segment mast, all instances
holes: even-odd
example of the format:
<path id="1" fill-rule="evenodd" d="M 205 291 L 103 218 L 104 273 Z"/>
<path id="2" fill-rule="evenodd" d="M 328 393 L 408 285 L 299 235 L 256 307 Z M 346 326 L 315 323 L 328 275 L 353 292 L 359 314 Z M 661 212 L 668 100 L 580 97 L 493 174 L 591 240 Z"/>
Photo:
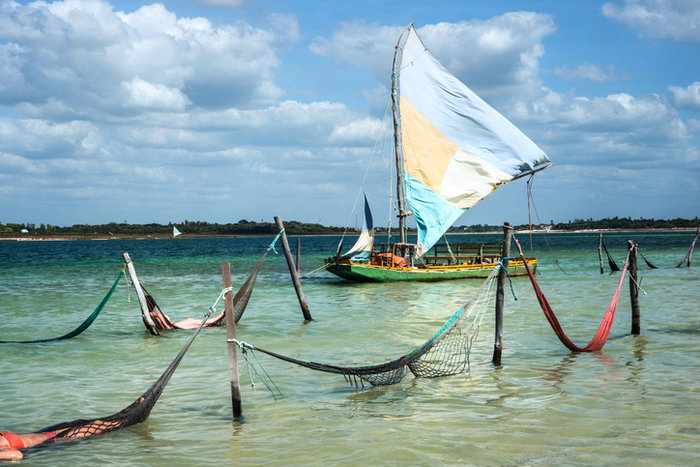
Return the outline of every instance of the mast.
<path id="1" fill-rule="evenodd" d="M 396 44 L 392 68 L 392 90 L 391 94 L 394 135 L 395 157 L 397 180 L 397 197 L 400 238 L 400 243 L 406 243 L 407 239 L 405 218 L 409 215 L 405 208 L 404 179 L 404 173 L 403 154 L 401 138 L 401 124 L 399 107 L 400 103 L 399 78 L 402 54 L 406 35 L 412 26 L 409 26 L 409 28 L 401 34 Z"/>

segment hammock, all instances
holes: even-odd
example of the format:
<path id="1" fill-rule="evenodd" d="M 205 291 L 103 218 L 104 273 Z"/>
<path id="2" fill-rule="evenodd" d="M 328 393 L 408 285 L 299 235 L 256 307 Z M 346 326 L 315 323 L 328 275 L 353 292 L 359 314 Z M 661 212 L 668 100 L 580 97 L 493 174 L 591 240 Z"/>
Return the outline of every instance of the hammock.
<path id="1" fill-rule="evenodd" d="M 150 334 L 155 335 L 159 335 L 161 331 L 165 330 L 186 329 L 193 329 L 199 326 L 198 321 L 192 318 L 188 318 L 177 322 L 173 321 L 165 312 L 163 312 L 153 296 L 149 293 L 140 280 L 139 284 L 144 293 L 146 304 L 148 311 L 148 317 L 141 308 L 141 314 L 144 325 Z M 275 246 L 285 229 L 282 229 L 272 241 L 255 264 L 246 280 L 233 298 L 234 304 L 235 321 L 238 322 L 241 318 L 246 309 L 252 293 L 258 274 L 262 267 L 269 252 L 272 251 L 276 254 Z M 222 326 L 225 321 L 225 316 L 223 310 L 221 313 L 209 319 L 204 323 L 203 327 L 215 327 Z"/>
<path id="2" fill-rule="evenodd" d="M 613 258 L 608 251 L 605 241 L 601 244 L 606 255 L 611 272 L 611 273 L 620 271 L 619 267 Z"/>
<path id="3" fill-rule="evenodd" d="M 166 313 L 162 311 L 154 298 L 147 290 L 139 280 L 139 282 L 144 293 L 153 327 L 142 313 L 142 318 L 144 325 L 149 332 L 154 335 L 159 335 L 160 331 L 166 330 L 185 329 L 192 329 L 199 326 L 199 322 L 193 318 L 189 318 L 176 322 L 171 319 Z M 264 262 L 267 252 L 255 264 L 246 280 L 234 296 L 233 300 L 234 304 L 235 321 L 238 322 L 244 313 L 250 299 L 258 274 Z M 216 327 L 224 325 L 225 321 L 225 314 L 223 310 L 222 312 L 204 322 L 203 327 Z"/>
<path id="4" fill-rule="evenodd" d="M 639 249 L 638 250 L 638 251 L 643 260 L 647 266 L 648 267 L 651 269 L 658 269 L 658 267 L 651 263 Z"/>
<path id="5" fill-rule="evenodd" d="M 459 308 L 450 317 L 426 342 L 412 351 L 398 358 L 381 364 L 364 366 L 343 366 L 302 360 L 287 356 L 240 341 L 233 340 L 241 349 L 246 362 L 250 363 L 246 356 L 248 352 L 259 352 L 286 362 L 313 370 L 329 373 L 343 375 L 347 381 L 357 387 L 364 387 L 364 382 L 374 386 L 397 384 L 409 371 L 416 377 L 431 378 L 458 374 L 468 370 L 471 347 L 477 336 L 483 313 L 493 294 L 490 293 L 499 268 L 495 268 L 484 284 L 475 300 Z"/>
<path id="6" fill-rule="evenodd" d="M 75 441 L 99 435 L 140 423 L 146 420 L 181 361 L 199 333 L 210 313 L 201 321 L 200 325 L 190 337 L 171 363 L 152 386 L 130 405 L 117 413 L 104 417 L 93 419 L 79 419 L 68 422 L 60 423 L 46 427 L 35 433 L 44 435 L 48 437 L 42 442 L 28 447 L 35 447 L 49 443 Z"/>
<path id="7" fill-rule="evenodd" d="M 628 266 L 627 259 L 623 265 L 622 272 L 615 291 L 595 334 L 585 347 L 578 346 L 567 336 L 549 303 L 541 289 L 534 275 L 526 262 L 524 262 L 527 273 L 541 308 L 546 318 L 557 336 L 564 346 L 574 352 L 591 352 L 601 350 L 607 341 L 614 321 L 617 307 Z M 513 238 L 523 261 L 525 257 L 521 246 L 518 240 Z"/>
<path id="8" fill-rule="evenodd" d="M 678 268 L 685 266 L 690 267 L 691 265 L 692 258 L 696 243 L 700 234 L 700 227 L 698 230 L 686 254 L 682 260 L 675 266 Z"/>
<path id="9" fill-rule="evenodd" d="M 78 336 L 90 327 L 91 325 L 97 318 L 113 294 L 123 274 L 120 270 L 112 286 L 102 300 L 94 310 L 78 327 L 66 334 L 59 337 L 39 339 L 35 340 L 5 341 L 0 340 L 0 343 L 19 343 L 23 344 L 32 343 L 40 343 L 57 341 L 72 338 Z"/>

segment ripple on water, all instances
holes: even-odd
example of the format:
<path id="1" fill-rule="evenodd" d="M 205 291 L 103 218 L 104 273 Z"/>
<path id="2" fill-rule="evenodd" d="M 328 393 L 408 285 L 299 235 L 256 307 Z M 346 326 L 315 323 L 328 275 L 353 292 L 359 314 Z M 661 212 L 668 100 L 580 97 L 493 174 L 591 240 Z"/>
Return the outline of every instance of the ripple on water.
<path id="1" fill-rule="evenodd" d="M 512 280 L 518 301 L 507 298 L 503 368 L 491 368 L 493 317 L 488 311 L 473 351 L 470 374 L 429 380 L 408 377 L 399 385 L 356 391 L 337 376 L 318 373 L 260 356 L 262 363 L 285 397 L 275 401 L 259 381 L 253 390 L 247 372 L 242 368 L 244 424 L 231 424 L 224 329 L 205 329 L 190 351 L 146 423 L 93 440 L 28 452 L 30 465 L 91 465 L 97 463 L 126 465 L 317 464 L 396 464 L 561 465 L 630 463 L 653 465 L 697 464 L 698 457 L 700 402 L 697 302 L 700 270 L 671 267 L 685 253 L 689 239 L 685 235 L 635 236 L 659 270 L 640 270 L 647 295 L 641 297 L 643 337 L 629 337 L 630 319 L 625 289 L 611 340 L 602 352 L 574 356 L 561 346 L 549 328 L 525 279 Z M 235 283 L 241 283 L 269 238 L 204 239 L 179 242 L 67 242 L 0 244 L 3 268 L 0 272 L 0 337 L 21 339 L 59 335 L 81 322 L 100 300 L 119 269 L 121 251 L 129 250 L 143 279 L 162 307 L 175 319 L 198 316 L 220 291 L 219 263 L 233 260 Z M 269 256 L 239 330 L 239 338 L 300 358 L 345 365 L 378 363 L 399 356 L 422 342 L 460 303 L 474 296 L 479 284 L 471 281 L 428 284 L 346 284 L 323 272 L 304 283 L 316 322 L 304 326 L 282 257 Z M 128 404 L 155 380 L 189 335 L 177 331 L 155 339 L 144 333 L 135 299 L 127 300 L 126 288 L 121 285 L 103 314 L 85 334 L 68 341 L 33 346 L 3 345 L 0 363 L 0 421 L 3 429 L 33 430 L 59 421 L 110 414 Z M 613 291 L 616 276 L 596 274 L 595 235 L 550 237 L 552 248 L 539 250 L 541 283 L 567 331 L 578 342 L 586 342 L 593 333 Z M 338 241 L 334 237 L 304 238 L 304 265 L 315 268 Z M 609 247 L 617 258 L 623 257 L 625 236 L 610 236 Z M 565 273 L 553 263 L 558 258 Z"/>

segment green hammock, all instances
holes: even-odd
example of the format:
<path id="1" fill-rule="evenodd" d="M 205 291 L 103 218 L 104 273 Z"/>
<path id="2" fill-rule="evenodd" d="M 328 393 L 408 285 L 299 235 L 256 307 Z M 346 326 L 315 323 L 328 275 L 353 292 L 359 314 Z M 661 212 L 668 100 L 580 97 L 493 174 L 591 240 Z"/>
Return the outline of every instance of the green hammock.
<path id="1" fill-rule="evenodd" d="M 117 276 L 112 286 L 92 313 L 78 327 L 66 334 L 59 337 L 41 339 L 35 340 L 13 341 L 6 341 L 0 340 L 0 343 L 19 343 L 23 344 L 30 343 L 40 343 L 57 341 L 75 337 L 82 333 L 91 326 L 91 325 L 97 318 L 113 294 L 119 282 L 123 275 L 123 271 L 120 271 Z"/>

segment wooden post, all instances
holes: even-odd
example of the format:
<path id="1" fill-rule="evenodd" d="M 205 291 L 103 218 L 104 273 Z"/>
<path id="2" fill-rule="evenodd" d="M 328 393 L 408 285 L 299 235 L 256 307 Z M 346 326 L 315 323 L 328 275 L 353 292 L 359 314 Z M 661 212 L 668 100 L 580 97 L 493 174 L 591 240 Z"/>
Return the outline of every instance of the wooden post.
<path id="1" fill-rule="evenodd" d="M 147 328 L 152 335 L 159 335 L 156 327 L 151 317 L 150 312 L 144 291 L 138 278 L 132 261 L 128 252 L 124 252 L 123 257 L 131 281 L 136 291 L 136 292 L 143 318 L 147 324 Z"/>
<path id="2" fill-rule="evenodd" d="M 305 321 L 311 321 L 312 319 L 307 301 L 302 289 L 301 282 L 294 263 L 287 238 L 282 219 L 276 216 L 274 218 L 278 228 L 282 233 L 281 239 L 284 253 L 292 280 Z"/>
<path id="3" fill-rule="evenodd" d="M 240 376 L 238 364 L 237 347 L 233 341 L 236 337 L 236 327 L 233 302 L 233 291 L 228 291 L 224 296 L 227 343 L 229 360 L 230 385 L 231 389 L 232 411 L 234 420 L 240 420 L 242 413 L 240 383 Z M 221 267 L 224 288 L 230 288 L 232 284 L 230 265 L 228 262 L 224 262 Z"/>
<path id="4" fill-rule="evenodd" d="M 497 284 L 495 308 L 495 339 L 492 363 L 497 366 L 501 366 L 501 359 L 503 346 L 502 342 L 503 330 L 503 321 L 504 295 L 505 284 L 507 277 L 507 271 L 503 268 L 507 268 L 512 236 L 512 225 L 506 222 L 503 226 L 504 238 L 501 250 L 501 261 L 504 267 L 499 269 L 497 280 Z"/>
<path id="5" fill-rule="evenodd" d="M 603 241 L 603 235 L 601 232 L 599 235 L 598 254 L 600 273 L 600 274 L 604 274 L 604 270 L 602 257 Z"/>
<path id="6" fill-rule="evenodd" d="M 296 241 L 295 262 L 296 270 L 299 275 L 301 272 L 301 237 L 296 237 Z"/>
<path id="7" fill-rule="evenodd" d="M 637 260 L 637 246 L 634 241 L 630 240 L 628 241 L 629 249 L 629 286 L 631 309 L 632 313 L 631 322 L 631 334 L 636 336 L 640 334 L 640 322 L 639 293 L 637 271 L 638 273 Z"/>

